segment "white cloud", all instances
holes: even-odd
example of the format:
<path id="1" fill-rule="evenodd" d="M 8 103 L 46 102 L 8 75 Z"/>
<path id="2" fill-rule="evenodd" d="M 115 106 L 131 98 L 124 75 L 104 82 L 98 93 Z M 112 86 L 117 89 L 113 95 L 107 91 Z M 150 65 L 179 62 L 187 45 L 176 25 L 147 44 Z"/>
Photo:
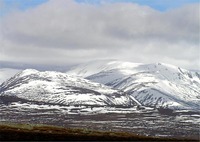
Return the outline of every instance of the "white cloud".
<path id="1" fill-rule="evenodd" d="M 0 54 L 0 60 L 44 64 L 61 64 L 76 63 L 101 58 L 113 58 L 127 60 L 135 62 L 165 62 L 188 68 L 198 69 L 199 53 L 199 4 L 188 5 L 174 10 L 164 12 L 160 12 L 146 6 L 141 6 L 136 4 L 126 3 L 120 3 L 106 4 L 98 6 L 76 3 L 71 0 L 52 0 L 35 8 L 29 9 L 25 11 L 12 13 L 1 19 L 0 28 L 0 41 L 1 45 Z"/>

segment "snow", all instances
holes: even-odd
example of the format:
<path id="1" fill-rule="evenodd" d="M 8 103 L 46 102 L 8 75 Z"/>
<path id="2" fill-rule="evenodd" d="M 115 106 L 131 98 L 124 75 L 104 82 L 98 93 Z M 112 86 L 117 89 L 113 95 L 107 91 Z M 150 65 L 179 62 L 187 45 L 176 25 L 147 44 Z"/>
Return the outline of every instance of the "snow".
<path id="1" fill-rule="evenodd" d="M 29 101 L 33 101 L 57 104 L 68 105 L 73 105 L 77 104 L 82 105 L 123 105 L 130 104 L 130 100 L 125 93 L 119 92 L 119 91 L 98 83 L 95 83 L 85 79 L 68 75 L 64 73 L 50 71 L 40 72 L 36 70 L 28 69 L 17 74 L 2 84 L 1 87 L 2 92 L 0 92 L 0 95 L 16 96 L 22 99 L 25 99 Z"/>
<path id="2" fill-rule="evenodd" d="M 20 75 L 21 77 L 33 74 L 38 73 L 38 71 L 34 69 L 25 69 L 27 70 L 23 70 Z"/>
<path id="3" fill-rule="evenodd" d="M 1 94 L 11 95 L 15 94 L 19 97 L 30 100 L 36 100 L 50 103 L 69 104 L 95 104 L 100 105 L 113 104 L 128 105 L 132 101 L 138 105 L 144 105 L 150 107 L 168 107 L 174 109 L 188 109 L 199 110 L 200 106 L 200 73 L 189 71 L 175 66 L 163 63 L 144 64 L 110 60 L 101 60 L 99 61 L 94 61 L 80 65 L 65 73 L 50 71 L 42 72 L 32 69 L 28 69 L 21 72 L 4 82 L 1 86 L 1 90 L 5 90 Z M 5 73 L 6 71 L 10 76 L 8 69 L 0 70 L 0 71 Z"/>
<path id="4" fill-rule="evenodd" d="M 172 108 L 177 109 L 193 109 L 198 110 L 200 107 L 200 75 L 196 72 L 189 71 L 176 66 L 164 63 L 159 63 L 147 64 L 135 63 L 109 60 L 103 61 L 98 61 L 86 63 L 79 66 L 67 72 L 67 74 L 77 76 L 83 77 L 95 82 L 101 83 L 119 90 L 124 91 L 128 94 L 132 96 L 140 103 L 144 105 L 150 106 L 154 106 L 158 107 L 163 106 Z"/>
<path id="5" fill-rule="evenodd" d="M 98 73 L 102 71 L 105 71 L 115 69 L 123 69 L 121 68 L 126 69 L 136 67 L 142 64 L 138 63 L 136 63 L 124 62 L 112 60 L 98 60 L 96 61 L 92 61 L 88 63 L 82 64 L 79 66 L 72 69 L 72 71 L 68 71 L 67 73 L 72 75 L 84 77 L 87 77 L 96 73 Z"/>

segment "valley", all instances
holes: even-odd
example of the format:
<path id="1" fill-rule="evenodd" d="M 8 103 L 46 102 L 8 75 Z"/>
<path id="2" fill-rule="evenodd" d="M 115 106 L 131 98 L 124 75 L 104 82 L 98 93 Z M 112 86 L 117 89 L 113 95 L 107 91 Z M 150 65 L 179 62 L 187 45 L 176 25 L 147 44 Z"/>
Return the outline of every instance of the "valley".
<path id="1" fill-rule="evenodd" d="M 125 132 L 134 133 L 140 135 L 156 137 L 179 138 L 199 139 L 199 132 L 200 114 L 195 112 L 181 111 L 177 111 L 170 115 L 161 114 L 156 110 L 148 108 L 144 110 L 138 110 L 135 108 L 123 108 L 101 107 L 92 107 L 94 108 L 83 106 L 69 106 L 47 105 L 41 105 L 25 103 L 21 104 L 17 103 L 12 103 L 8 105 L 0 105 L 0 123 L 18 123 L 27 124 L 25 123 L 34 124 L 45 124 L 57 126 L 61 126 L 65 128 L 81 128 L 91 130 L 107 131 L 116 132 Z"/>

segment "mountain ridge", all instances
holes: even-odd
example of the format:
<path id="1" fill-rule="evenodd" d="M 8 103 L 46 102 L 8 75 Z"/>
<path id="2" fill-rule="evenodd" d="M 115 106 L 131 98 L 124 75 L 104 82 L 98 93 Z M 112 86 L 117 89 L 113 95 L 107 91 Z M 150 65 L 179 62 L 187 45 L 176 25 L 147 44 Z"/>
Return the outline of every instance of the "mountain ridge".
<path id="1" fill-rule="evenodd" d="M 50 71 L 42 72 L 35 70 L 31 69 L 27 69 L 17 74 L 6 81 L 0 85 L 0 96 L 15 96 L 19 98 L 28 100 L 33 101 L 37 101 L 47 103 L 51 103 L 65 105 L 103 105 L 101 106 L 108 105 L 126 105 L 131 103 L 135 98 L 131 98 L 124 93 L 101 84 L 92 82 L 88 80 L 82 78 L 74 77 L 68 75 L 64 73 Z M 135 101 L 134 104 L 138 104 Z"/>
<path id="2" fill-rule="evenodd" d="M 92 81 L 100 83 L 112 87 L 116 89 L 121 90 L 132 96 L 142 104 L 145 106 L 156 107 L 167 107 L 175 109 L 193 109 L 198 110 L 200 102 L 200 74 L 197 72 L 192 72 L 182 68 L 167 64 L 163 63 L 147 64 L 136 63 L 117 61 L 107 61 L 98 61 L 86 63 L 79 66 L 67 72 L 67 74 L 83 77 Z"/>
<path id="3" fill-rule="evenodd" d="M 13 95 L 23 97 L 20 99 L 26 99 L 32 101 L 43 98 L 43 101 L 50 96 L 51 99 L 46 102 L 50 103 L 54 103 L 55 100 L 61 104 L 67 104 L 110 105 L 119 105 L 130 106 L 130 100 L 136 105 L 157 108 L 163 107 L 173 109 L 186 109 L 198 111 L 200 107 L 200 74 L 197 72 L 189 71 L 173 65 L 162 63 L 155 63 L 149 64 L 135 63 L 112 60 L 101 60 L 99 61 L 92 61 L 75 67 L 65 73 L 53 71 L 43 71 L 43 72 L 33 69 L 28 69 L 18 73 L 0 85 L 0 95 Z M 68 99 L 66 99 L 66 94 L 68 94 Z M 73 94 L 70 99 L 70 93 Z"/>

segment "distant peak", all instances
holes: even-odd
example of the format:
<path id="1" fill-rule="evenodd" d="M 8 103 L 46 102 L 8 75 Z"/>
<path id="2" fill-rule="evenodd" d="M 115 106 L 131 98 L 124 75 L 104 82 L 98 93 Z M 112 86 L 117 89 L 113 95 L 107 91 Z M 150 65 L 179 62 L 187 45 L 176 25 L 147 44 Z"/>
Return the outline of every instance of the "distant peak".
<path id="1" fill-rule="evenodd" d="M 156 65 L 161 65 L 173 68 L 179 68 L 177 66 L 170 64 L 161 62 L 157 62 Z"/>
<path id="2" fill-rule="evenodd" d="M 26 69 L 22 71 L 20 75 L 22 76 L 26 76 L 32 74 L 38 73 L 40 71 L 33 69 Z"/>

